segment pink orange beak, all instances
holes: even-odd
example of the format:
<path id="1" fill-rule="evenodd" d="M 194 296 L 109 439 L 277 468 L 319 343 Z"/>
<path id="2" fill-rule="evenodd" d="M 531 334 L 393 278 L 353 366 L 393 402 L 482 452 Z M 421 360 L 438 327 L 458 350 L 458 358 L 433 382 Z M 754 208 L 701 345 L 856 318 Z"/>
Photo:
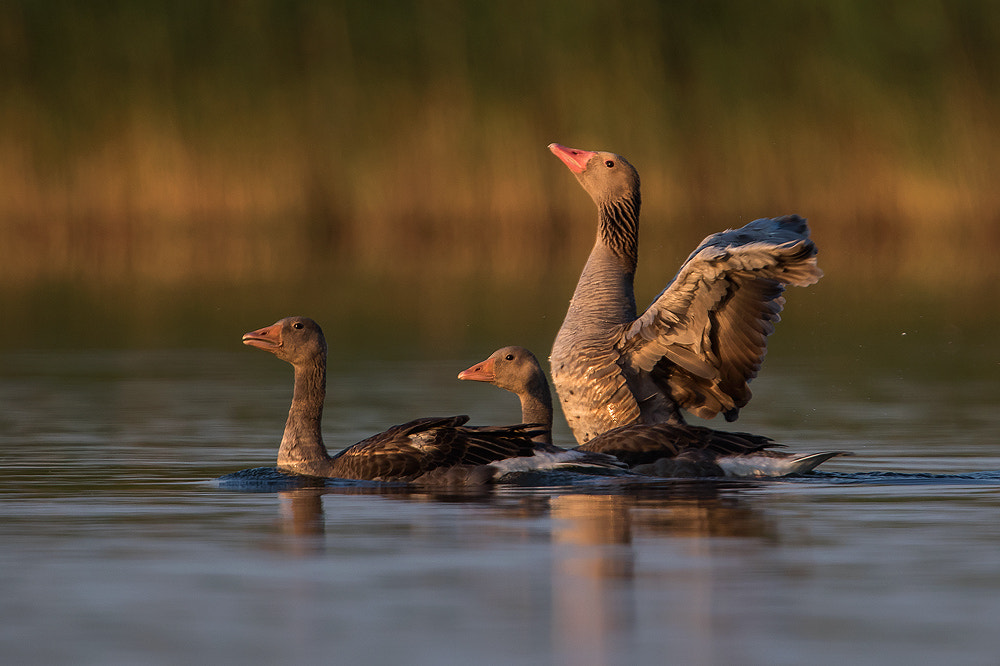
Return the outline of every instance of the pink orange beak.
<path id="1" fill-rule="evenodd" d="M 551 152 L 555 155 L 573 172 L 577 174 L 582 173 L 586 168 L 588 162 L 596 153 L 593 151 L 588 151 L 569 148 L 556 143 L 551 143 L 548 147 Z"/>
<path id="2" fill-rule="evenodd" d="M 492 357 L 458 373 L 458 380 L 468 380 L 488 382 L 493 382 L 495 379 L 495 361 Z"/>
<path id="3" fill-rule="evenodd" d="M 280 337 L 281 328 L 278 324 L 274 324 L 251 332 L 245 333 L 242 337 L 242 343 L 248 345 L 269 351 L 282 346 L 281 335 Z"/>

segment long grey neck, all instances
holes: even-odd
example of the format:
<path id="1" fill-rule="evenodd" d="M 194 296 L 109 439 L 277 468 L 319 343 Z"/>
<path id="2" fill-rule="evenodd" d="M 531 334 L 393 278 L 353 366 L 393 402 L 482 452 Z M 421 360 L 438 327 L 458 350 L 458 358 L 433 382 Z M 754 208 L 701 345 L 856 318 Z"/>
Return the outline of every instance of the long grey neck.
<path id="1" fill-rule="evenodd" d="M 636 316 L 636 309 L 633 282 L 637 263 L 638 241 L 638 222 L 640 202 L 637 196 L 599 204 L 599 222 L 596 242 L 581 275 L 567 313 L 566 322 L 583 326 L 591 326 L 597 324 L 616 325 L 633 321 Z"/>
<path id="2" fill-rule="evenodd" d="M 546 380 L 542 374 L 541 379 L 533 381 L 526 390 L 517 394 L 520 400 L 522 413 L 522 423 L 540 423 L 546 425 L 546 430 L 544 434 L 535 437 L 534 441 L 544 444 L 552 444 L 553 410 L 551 396 Z"/>
<path id="3" fill-rule="evenodd" d="M 294 468 L 304 463 L 319 461 L 326 461 L 330 459 L 322 438 L 321 429 L 322 412 L 326 389 L 326 360 L 324 355 L 311 364 L 304 366 L 295 366 L 294 392 L 277 460 L 278 466 Z"/>

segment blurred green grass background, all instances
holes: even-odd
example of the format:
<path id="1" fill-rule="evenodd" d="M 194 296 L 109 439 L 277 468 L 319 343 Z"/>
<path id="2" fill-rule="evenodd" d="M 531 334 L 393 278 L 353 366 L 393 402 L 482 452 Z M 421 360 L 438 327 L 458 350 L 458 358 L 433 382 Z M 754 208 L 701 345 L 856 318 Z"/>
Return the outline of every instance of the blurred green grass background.
<path id="1" fill-rule="evenodd" d="M 35 330 L 9 334 L 17 345 L 69 339 L 73 343 L 195 341 L 194 334 L 164 333 L 198 318 L 249 330 L 292 312 L 369 322 L 360 329 L 454 346 L 500 328 L 550 341 L 594 235 L 593 204 L 545 146 L 550 142 L 619 152 L 637 166 L 644 182 L 638 300 L 649 301 L 702 236 L 761 217 L 796 212 L 809 218 L 827 277 L 818 287 L 794 292 L 790 306 L 832 293 L 845 310 L 895 294 L 912 303 L 931 303 L 940 316 L 994 309 L 1000 239 L 1000 136 L 1000 4 L 986 0 L 683 2 L 568 0 L 473 3 L 454 0 L 209 2 L 20 0 L 0 5 L 0 276 L 6 316 Z"/>

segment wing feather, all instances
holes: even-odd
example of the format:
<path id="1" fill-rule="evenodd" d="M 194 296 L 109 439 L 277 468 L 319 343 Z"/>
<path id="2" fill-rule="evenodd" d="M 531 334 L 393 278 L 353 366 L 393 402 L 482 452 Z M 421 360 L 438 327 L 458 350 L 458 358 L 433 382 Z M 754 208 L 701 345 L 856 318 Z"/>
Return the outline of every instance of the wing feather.
<path id="1" fill-rule="evenodd" d="M 577 448 L 577 450 L 601 453 L 613 456 L 631 467 L 652 463 L 661 458 L 672 458 L 691 451 L 702 451 L 713 456 L 734 455 L 743 455 L 781 446 L 768 438 L 747 433 L 718 431 L 699 426 L 659 424 L 634 424 L 611 430 Z"/>
<path id="2" fill-rule="evenodd" d="M 467 416 L 450 417 L 429 417 L 394 426 L 341 451 L 334 459 L 338 474 L 348 478 L 407 481 L 419 477 L 433 470 L 450 467 L 484 465 L 504 458 L 532 455 L 534 443 L 531 439 L 542 432 L 537 424 L 525 424 L 514 426 L 477 428 L 462 425 L 469 421 Z"/>
<path id="3" fill-rule="evenodd" d="M 724 411 L 728 420 L 733 420 L 752 395 L 747 383 L 757 375 L 766 352 L 767 337 L 772 333 L 784 304 L 783 291 L 786 285 L 806 286 L 815 282 L 823 275 L 816 263 L 816 247 L 809 239 L 805 219 L 795 216 L 759 219 L 737 230 L 730 230 L 707 237 L 686 261 L 674 279 L 639 319 L 627 328 L 621 350 L 624 363 L 638 373 L 645 372 L 683 408 L 705 419 Z"/>

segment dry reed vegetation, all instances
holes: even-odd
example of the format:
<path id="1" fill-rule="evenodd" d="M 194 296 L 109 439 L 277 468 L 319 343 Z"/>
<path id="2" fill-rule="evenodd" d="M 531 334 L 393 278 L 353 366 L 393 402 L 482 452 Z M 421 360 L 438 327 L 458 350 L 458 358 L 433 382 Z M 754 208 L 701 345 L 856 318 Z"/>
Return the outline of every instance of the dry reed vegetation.
<path id="1" fill-rule="evenodd" d="M 671 268 L 706 233 L 764 215 L 797 211 L 811 218 L 828 274 L 898 278 L 918 286 L 949 280 L 986 284 L 1000 274 L 992 254 L 1000 239 L 998 100 L 1000 73 L 1000 11 L 994 3 L 920 0 L 895 4 L 855 2 L 663 3 L 646 0 L 618 8 L 577 0 L 473 4 L 450 0 L 409 0 L 381 9 L 379 3 L 254 1 L 233 6 L 202 2 L 6 3 L 0 13 L 0 278 L 22 284 L 67 279 L 98 283 L 134 280 L 159 284 L 289 278 L 348 264 L 368 274 L 413 273 L 519 280 L 554 271 L 575 271 L 593 237 L 591 204 L 545 147 L 548 141 L 620 151 L 639 167 L 644 183 L 643 257 L 658 256 Z"/>

